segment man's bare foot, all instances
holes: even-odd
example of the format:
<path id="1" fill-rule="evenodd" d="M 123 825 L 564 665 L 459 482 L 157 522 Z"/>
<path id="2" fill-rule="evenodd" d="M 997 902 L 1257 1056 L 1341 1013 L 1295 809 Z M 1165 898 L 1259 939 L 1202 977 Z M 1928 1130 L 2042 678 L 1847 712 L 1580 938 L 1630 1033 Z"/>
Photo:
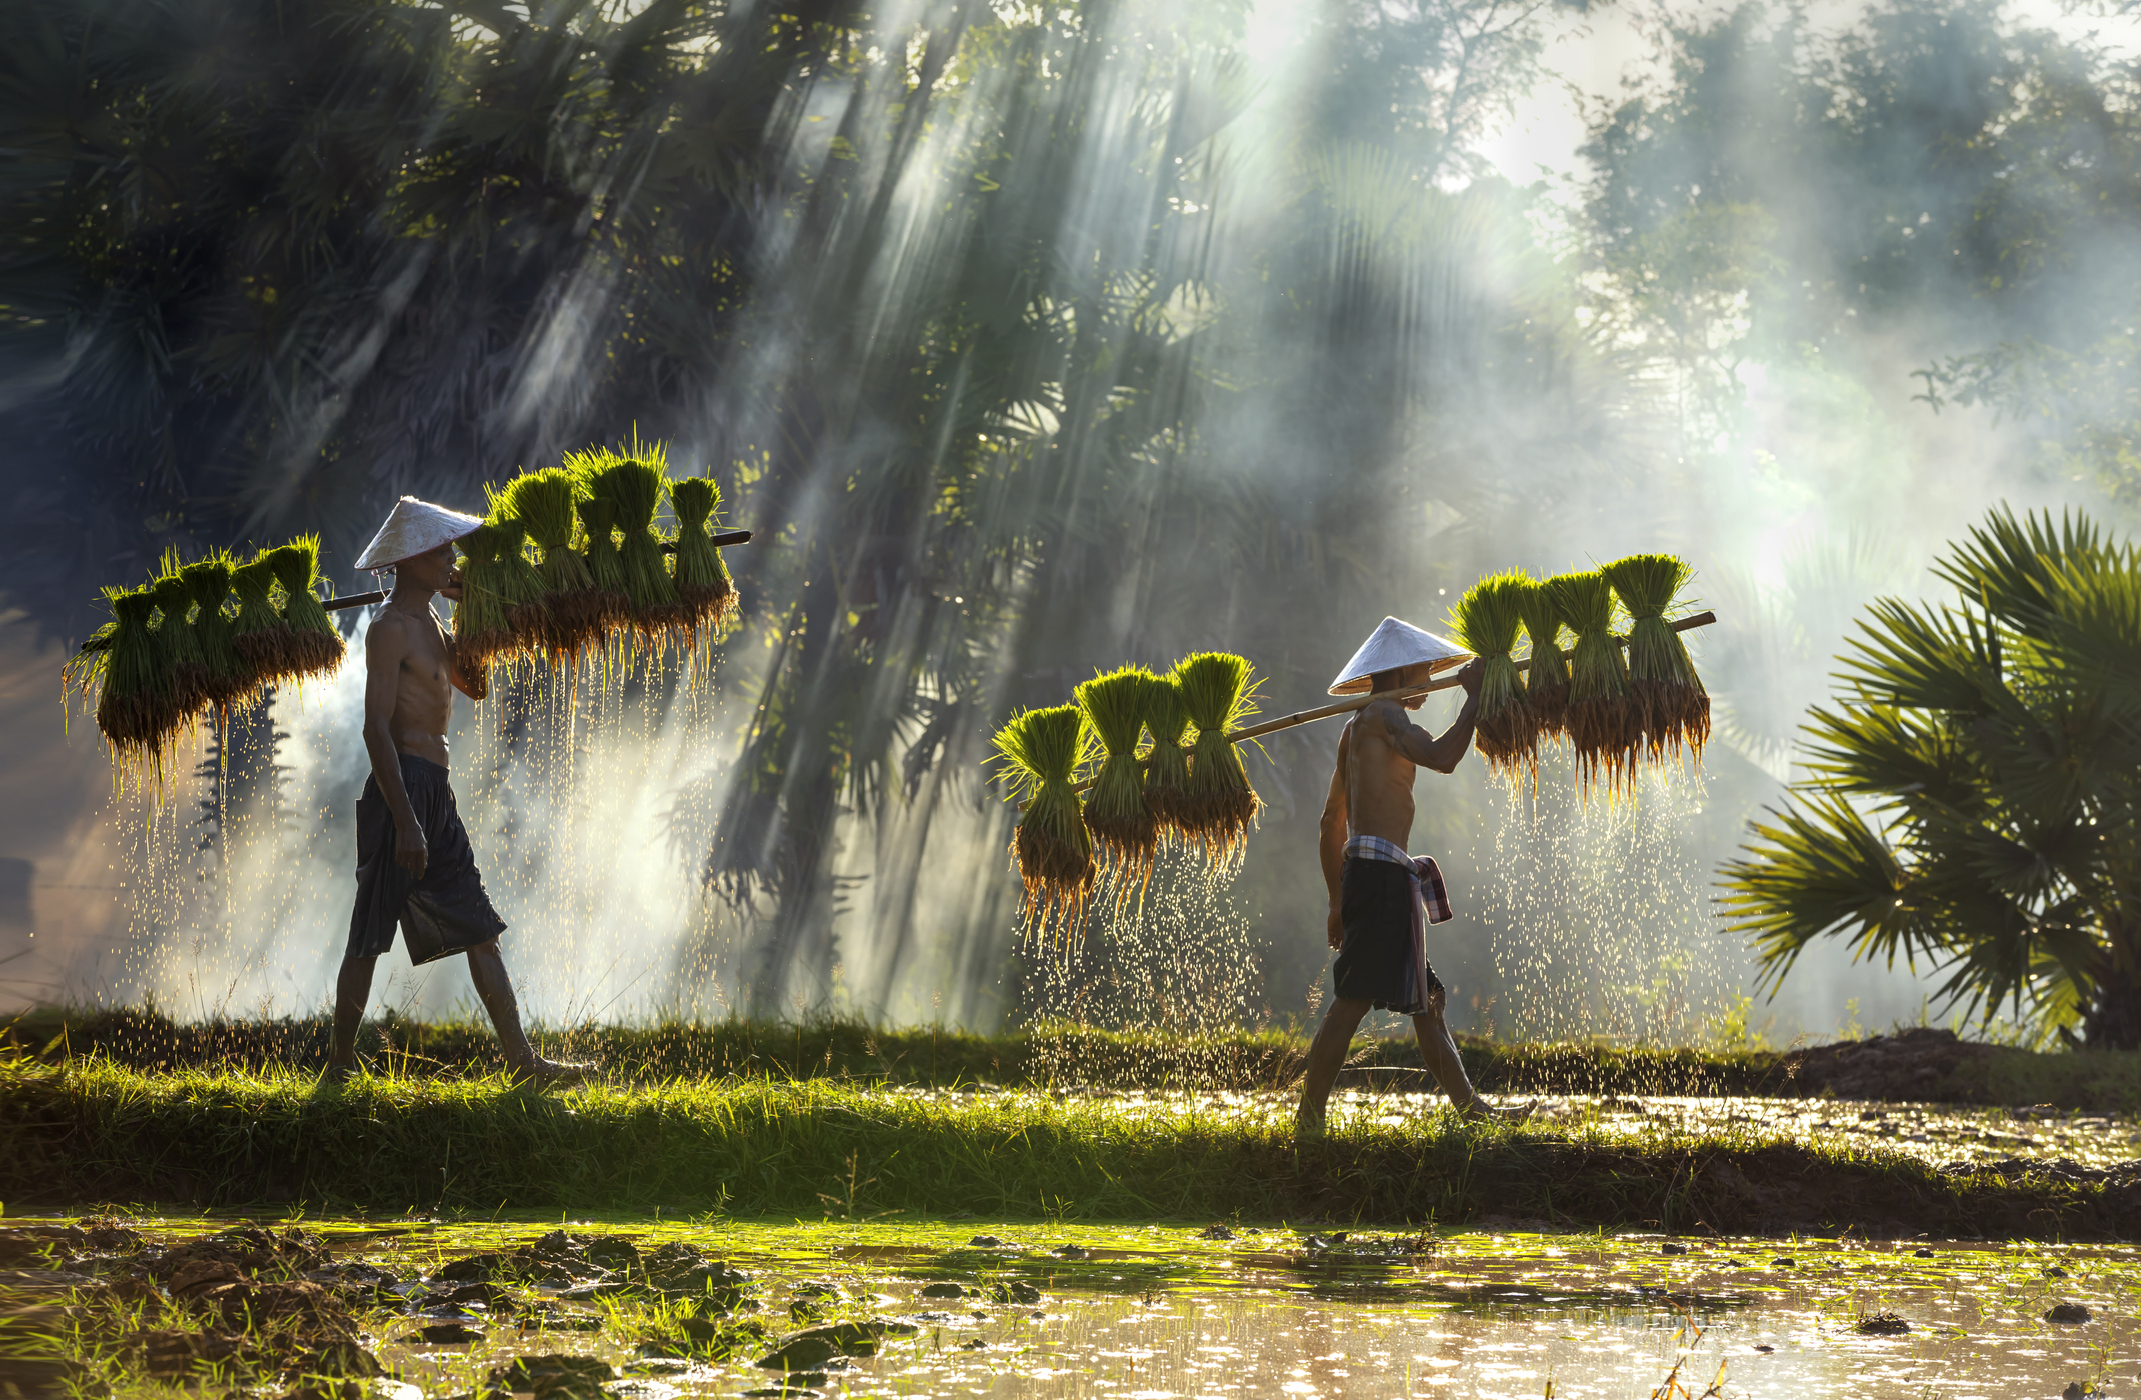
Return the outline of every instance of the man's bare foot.
<path id="1" fill-rule="evenodd" d="M 1494 1106 L 1483 1097 L 1477 1097 L 1470 1103 L 1459 1107 L 1461 1116 L 1470 1120 L 1484 1120 L 1508 1123 L 1520 1123 L 1528 1120 L 1536 1111 L 1540 1101 L 1535 1099 L 1520 1107 L 1503 1108 Z"/>
<path id="2" fill-rule="evenodd" d="M 598 1066 L 590 1062 L 558 1062 L 536 1057 L 530 1063 L 509 1068 L 509 1077 L 516 1083 L 531 1083 L 539 1087 L 571 1087 L 586 1083 L 596 1073 Z"/>

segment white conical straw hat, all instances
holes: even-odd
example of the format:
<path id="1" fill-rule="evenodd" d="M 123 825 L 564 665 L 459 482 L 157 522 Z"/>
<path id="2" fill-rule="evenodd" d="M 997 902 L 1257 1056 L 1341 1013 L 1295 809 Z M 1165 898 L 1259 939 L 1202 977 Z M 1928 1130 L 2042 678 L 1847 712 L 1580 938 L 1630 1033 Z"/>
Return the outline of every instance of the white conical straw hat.
<path id="1" fill-rule="evenodd" d="M 1461 664 L 1472 655 L 1451 641 L 1393 617 L 1386 617 L 1341 671 L 1327 692 L 1335 696 L 1366 694 L 1371 690 L 1371 677 L 1382 671 L 1419 669 L 1408 681 L 1422 681 L 1439 671 Z"/>
<path id="2" fill-rule="evenodd" d="M 383 525 L 357 560 L 355 567 L 361 570 L 382 570 L 470 533 L 484 523 L 482 519 L 429 503 L 406 495 L 397 502 Z"/>

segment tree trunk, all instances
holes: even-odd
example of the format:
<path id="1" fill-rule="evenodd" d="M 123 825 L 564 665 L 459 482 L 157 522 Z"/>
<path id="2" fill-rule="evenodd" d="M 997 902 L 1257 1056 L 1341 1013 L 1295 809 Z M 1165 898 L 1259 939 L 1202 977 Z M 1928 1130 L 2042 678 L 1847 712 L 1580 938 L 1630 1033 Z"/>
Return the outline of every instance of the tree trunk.
<path id="1" fill-rule="evenodd" d="M 2141 1050 L 2141 977 L 2132 972 L 2114 971 L 2100 980 L 2095 1003 L 2088 1009 L 2083 1022 L 2084 1049 L 2092 1050 Z"/>

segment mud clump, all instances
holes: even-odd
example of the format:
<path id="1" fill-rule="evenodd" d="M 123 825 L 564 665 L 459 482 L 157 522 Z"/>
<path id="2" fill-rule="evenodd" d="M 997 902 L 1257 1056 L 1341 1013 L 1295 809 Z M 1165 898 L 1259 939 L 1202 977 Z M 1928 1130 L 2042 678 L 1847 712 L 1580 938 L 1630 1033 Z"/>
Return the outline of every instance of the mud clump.
<path id="1" fill-rule="evenodd" d="M 702 1317 L 686 1317 L 673 1322 L 665 1330 L 646 1335 L 638 1351 L 643 1358 L 689 1358 L 706 1361 L 726 1361 L 762 1346 L 770 1339 L 764 1324 L 749 1320 L 738 1323 L 720 1322 Z"/>
<path id="2" fill-rule="evenodd" d="M 866 1322 L 849 1322 L 814 1328 L 795 1334 L 754 1364 L 761 1369 L 793 1373 L 815 1371 L 836 1356 L 866 1356 L 874 1354 L 884 1337 L 915 1335 L 919 1330 L 915 1325 L 879 1319 Z"/>
<path id="3" fill-rule="evenodd" d="M 142 1283 L 142 1326 L 126 1340 L 146 1372 L 161 1379 L 181 1381 L 206 1369 L 235 1366 L 277 1377 L 294 1386 L 286 1400 L 356 1400 L 366 1381 L 384 1374 L 376 1357 L 361 1344 L 355 1319 L 336 1286 L 294 1276 L 308 1271 L 339 1281 L 324 1240 L 295 1228 L 277 1231 L 248 1223 L 146 1256 L 147 1275 L 163 1285 L 168 1298 Z M 376 1286 L 371 1280 L 349 1280 L 352 1286 L 368 1294 Z"/>
<path id="4" fill-rule="evenodd" d="M 325 1267 L 332 1261 L 324 1240 L 294 1227 L 279 1232 L 250 1223 L 171 1247 L 148 1263 L 151 1276 L 168 1287 L 174 1278 L 190 1265 L 229 1265 L 241 1275 L 271 1275 L 294 1276 Z"/>
<path id="5" fill-rule="evenodd" d="M 702 1308 L 734 1311 L 754 1284 L 750 1276 L 676 1241 L 644 1254 L 631 1241 L 612 1236 L 575 1235 L 559 1229 L 513 1251 L 492 1251 L 469 1255 L 446 1264 L 429 1280 L 434 1296 L 490 1302 L 450 1287 L 494 1286 L 500 1282 L 521 1282 L 571 1290 L 566 1296 L 574 1299 L 638 1291 L 699 1300 Z"/>
<path id="6" fill-rule="evenodd" d="M 597 1358 L 564 1354 L 524 1355 L 489 1371 L 485 1391 L 478 1393 L 494 1395 L 512 1392 L 530 1392 L 541 1400 L 608 1400 L 602 1383 L 616 1379 L 617 1373 L 608 1363 Z"/>
<path id="7" fill-rule="evenodd" d="M 512 1254 L 487 1252 L 467 1256 L 454 1260 L 440 1269 L 433 1277 L 436 1282 L 484 1282 L 500 1279 L 513 1279 L 521 1276 L 526 1270 L 526 1262 Z"/>
<path id="8" fill-rule="evenodd" d="M 1985 1091 L 1995 1047 L 1963 1041 L 1952 1030 L 1920 1027 L 1886 1035 L 1787 1052 L 1778 1063 L 1794 1093 L 1813 1095 L 1829 1092 L 1838 1098 L 1889 1101 L 1981 1101 L 1988 1097 Z"/>

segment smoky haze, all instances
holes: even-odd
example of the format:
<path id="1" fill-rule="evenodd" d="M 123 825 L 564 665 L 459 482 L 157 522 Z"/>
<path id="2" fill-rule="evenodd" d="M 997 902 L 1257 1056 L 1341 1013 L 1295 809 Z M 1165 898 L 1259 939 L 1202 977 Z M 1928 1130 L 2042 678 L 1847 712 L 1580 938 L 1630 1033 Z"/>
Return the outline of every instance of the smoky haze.
<path id="1" fill-rule="evenodd" d="M 987 737 L 1016 708 L 1061 702 L 1096 669 L 1225 649 L 1253 661 L 1267 713 L 1308 707 L 1386 613 L 1435 629 L 1470 582 L 1513 565 L 1541 575 L 1652 549 L 1684 555 L 1720 624 L 1689 637 L 1718 721 L 1701 770 L 1646 774 L 1632 797 L 1578 802 L 1565 756 L 1546 763 L 1535 798 L 1490 782 L 1478 760 L 1421 781 L 1414 849 L 1441 859 L 1460 913 L 1431 951 L 1463 1030 L 1687 1041 L 1747 1024 L 1777 1040 L 1918 1018 L 1936 981 L 1817 948 L 1766 1003 L 1749 957 L 1712 908 L 1713 872 L 1794 773 L 1793 734 L 1862 607 L 1879 594 L 1930 594 L 1929 562 L 1995 502 L 2120 513 L 2098 480 L 1987 399 L 1929 405 L 1918 370 L 2048 330 L 2131 264 L 2131 228 L 2085 229 L 2063 277 L 2025 307 L 1976 294 L 1979 272 L 1914 254 L 1983 206 L 1982 171 L 1802 119 L 1812 93 L 1947 93 L 1931 125 L 1994 121 L 1986 64 L 2010 50 L 2061 43 L 1984 7 L 1878 9 L 1825 24 L 1757 8 L 1647 25 L 1628 62 L 1639 87 L 1589 101 L 1586 143 L 1552 182 L 1515 184 L 1488 157 L 1564 108 L 1571 35 L 1627 26 L 1624 15 L 1481 0 L 1443 5 L 1094 6 L 1060 15 L 897 4 L 861 17 L 841 63 L 789 75 L 767 98 L 754 185 L 694 256 L 728 259 L 719 296 L 661 264 L 582 250 L 553 258 L 510 335 L 460 387 L 468 469 L 357 416 L 409 330 L 376 306 L 384 349 L 340 359 L 350 382 L 274 419 L 256 476 L 340 452 L 325 488 L 104 530 L 119 547 L 56 567 L 73 591 L 10 578 L 1 853 L 35 870 L 0 971 L 14 1000 L 145 998 L 184 1015 L 309 1012 L 326 1001 L 354 893 L 351 805 L 363 781 L 361 619 L 348 667 L 186 749 L 163 800 L 110 788 L 93 728 L 50 702 L 93 584 L 131 581 L 160 542 L 192 549 L 317 527 L 342 571 L 400 489 L 478 510 L 481 482 L 639 428 L 724 485 L 723 521 L 758 533 L 732 552 L 744 620 L 680 676 L 631 667 L 515 678 L 454 718 L 455 781 L 526 1006 L 541 1019 L 841 1013 L 987 1028 L 1036 1014 L 1181 1027 L 1305 1018 L 1328 982 L 1315 832 L 1338 732 L 1331 722 L 1270 737 L 1248 767 L 1266 806 L 1243 859 L 1221 879 L 1165 864 L 1141 913 L 1099 916 L 1077 961 L 1054 966 L 1019 942 L 1008 807 L 986 779 Z M 417 242 L 367 266 L 360 303 L 419 308 L 446 250 Z M 394 953 L 379 998 L 414 1015 L 474 1006 L 458 964 L 411 970 Z M 11 405 L 63 399 L 89 335 L 12 371 Z M 675 371 L 620 379 L 618 346 L 658 340 Z M 624 158 L 558 177 L 614 196 Z M 1968 44 L 1919 42 L 1951 19 Z"/>

